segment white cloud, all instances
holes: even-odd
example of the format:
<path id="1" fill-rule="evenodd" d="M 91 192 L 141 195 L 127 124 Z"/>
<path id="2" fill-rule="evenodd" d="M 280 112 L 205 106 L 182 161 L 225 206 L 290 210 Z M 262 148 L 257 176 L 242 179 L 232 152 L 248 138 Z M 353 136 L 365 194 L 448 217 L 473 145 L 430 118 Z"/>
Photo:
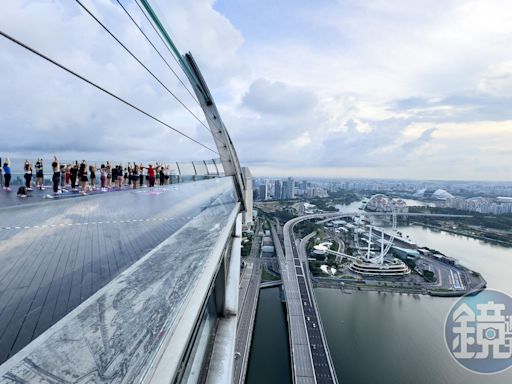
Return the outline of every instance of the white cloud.
<path id="1" fill-rule="evenodd" d="M 285 114 L 286 115 L 301 114 L 316 106 L 317 102 L 315 94 L 307 90 L 298 87 L 294 87 L 281 82 L 270 82 L 264 79 L 258 79 L 251 84 L 248 91 L 243 98 L 243 105 L 260 113 L 278 114 L 279 115 Z"/>
<path id="2" fill-rule="evenodd" d="M 512 61 L 493 65 L 480 81 L 477 88 L 483 92 L 488 93 L 494 96 L 503 97 L 510 97 L 512 94 Z"/>
<path id="3" fill-rule="evenodd" d="M 148 159 L 177 160 L 209 158 L 217 156 L 191 142 L 39 58 L 2 38 L 0 42 L 2 53 L 0 60 L 0 85 L 3 91 L 0 95 L 0 123 L 3 133 L 2 152 L 38 156 L 43 153 L 68 153 L 73 156 L 107 156 L 119 159 Z M 203 127 L 186 111 L 100 27 L 74 2 L 62 1 L 26 1 L 16 0 L 3 7 L 0 19 L 2 30 L 138 106 L 191 136 L 200 137 L 209 147 L 214 147 L 211 137 L 202 135 Z M 189 33 L 191 19 L 202 19 L 203 39 L 195 38 L 191 46 L 199 51 L 196 57 L 206 72 L 215 73 L 218 82 L 235 71 L 236 63 L 232 58 L 241 41 L 241 37 L 227 20 L 214 11 L 209 2 L 195 2 L 194 7 L 184 6 L 181 1 L 165 2 L 163 17 L 172 20 L 172 29 L 179 42 Z M 202 118 L 202 112 L 134 26 L 117 3 L 107 0 L 84 1 L 83 3 L 96 15 L 180 98 Z M 131 2 L 125 2 L 131 12 L 166 56 L 169 63 L 179 72 L 178 67 L 162 45 L 137 7 Z"/>
<path id="4" fill-rule="evenodd" d="M 296 2 L 288 0 L 278 9 L 288 9 L 286 29 L 265 18 L 265 12 L 251 12 L 252 25 L 265 25 L 266 34 L 237 29 L 239 8 L 230 10 L 224 15 L 215 10 L 223 0 L 179 1 L 156 0 L 152 2 L 182 52 L 190 50 L 200 65 L 237 147 L 240 159 L 257 170 L 271 173 L 280 168 L 304 174 L 315 169 L 321 174 L 373 176 L 407 177 L 494 179 L 508 177 L 496 163 L 512 163 L 512 153 L 503 145 L 511 140 L 512 66 L 509 46 L 512 42 L 512 3 L 504 0 L 474 1 L 396 1 Z M 9 152 L 66 151 L 100 156 L 182 159 L 208 157 L 212 155 L 47 64 L 6 41 L 0 39 L 0 88 L 0 125 L 5 133 L 0 150 Z M 0 15 L 1 28 L 176 126 L 195 138 L 213 145 L 208 133 L 168 95 L 72 1 L 13 1 L 4 6 Z M 116 3 L 108 0 L 84 1 L 171 89 L 200 115 L 200 110 L 155 54 Z M 131 0 L 123 1 L 176 69 L 176 65 Z"/>

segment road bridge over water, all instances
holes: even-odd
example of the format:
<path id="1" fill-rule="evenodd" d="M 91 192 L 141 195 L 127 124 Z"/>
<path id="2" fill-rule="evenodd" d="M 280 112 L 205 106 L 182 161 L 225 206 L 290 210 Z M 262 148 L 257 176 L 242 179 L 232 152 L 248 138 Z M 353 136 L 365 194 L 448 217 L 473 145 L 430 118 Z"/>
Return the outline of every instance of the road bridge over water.
<path id="1" fill-rule="evenodd" d="M 359 212 L 343 213 L 339 213 L 323 214 L 324 219 L 317 222 L 317 224 L 322 224 L 327 222 L 333 220 L 361 215 L 368 216 L 388 216 L 392 215 L 392 212 L 380 212 L 358 211 Z M 444 214 L 422 213 L 397 213 L 397 216 L 414 217 L 435 217 L 458 218 L 464 218 L 473 217 L 472 215 L 454 214 Z M 313 215 L 301 216 L 313 219 L 323 215 L 321 214 L 317 214 Z"/>
<path id="2" fill-rule="evenodd" d="M 272 232 L 274 244 L 279 261 L 286 300 L 292 368 L 292 376 L 295 383 L 338 383 L 323 332 L 308 274 L 306 273 L 307 265 L 302 263 L 298 253 L 293 232 L 294 225 L 300 221 L 315 218 L 323 218 L 326 214 L 316 214 L 293 219 L 286 223 L 283 229 L 284 251 L 278 234 L 279 226 L 272 226 Z"/>
<path id="3" fill-rule="evenodd" d="M 267 281 L 260 283 L 260 288 L 264 288 L 277 287 L 282 285 L 282 281 L 281 280 L 277 280 L 275 281 Z"/>

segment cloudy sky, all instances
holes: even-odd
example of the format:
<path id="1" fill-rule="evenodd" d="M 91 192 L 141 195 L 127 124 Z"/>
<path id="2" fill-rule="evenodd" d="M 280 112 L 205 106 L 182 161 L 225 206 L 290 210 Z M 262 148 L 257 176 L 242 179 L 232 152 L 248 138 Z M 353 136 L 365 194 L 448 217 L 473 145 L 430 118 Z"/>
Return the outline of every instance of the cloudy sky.
<path id="1" fill-rule="evenodd" d="M 510 180 L 512 176 L 512 2 L 508 0 L 452 1 L 362 0 L 151 0 L 180 50 L 192 52 L 206 78 L 243 163 L 257 175 L 453 179 Z M 2 155 L 34 156 L 57 152 L 63 157 L 84 156 L 91 159 L 176 160 L 213 158 L 217 155 L 180 136 L 19 47 L 0 36 L 0 151 Z M 1 5 L 0 29 L 112 91 L 210 147 L 214 146 L 208 131 L 130 57 L 74 0 L 12 0 Z M 124 43 L 198 116 L 202 113 L 193 99 L 144 39 L 115 0 L 81 0 Z M 181 77 L 185 77 L 132 0 L 121 1 Z"/>

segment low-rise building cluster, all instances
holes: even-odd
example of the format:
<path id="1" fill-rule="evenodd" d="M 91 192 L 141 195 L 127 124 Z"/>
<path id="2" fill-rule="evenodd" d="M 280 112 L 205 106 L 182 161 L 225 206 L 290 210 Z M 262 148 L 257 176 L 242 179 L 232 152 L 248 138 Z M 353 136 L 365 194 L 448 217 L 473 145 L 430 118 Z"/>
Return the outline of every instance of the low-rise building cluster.
<path id="1" fill-rule="evenodd" d="M 465 211 L 476 212 L 486 214 L 500 215 L 505 214 L 512 214 L 512 198 L 492 198 L 480 197 L 466 198 L 456 197 L 445 201 L 445 207 L 457 209 Z"/>

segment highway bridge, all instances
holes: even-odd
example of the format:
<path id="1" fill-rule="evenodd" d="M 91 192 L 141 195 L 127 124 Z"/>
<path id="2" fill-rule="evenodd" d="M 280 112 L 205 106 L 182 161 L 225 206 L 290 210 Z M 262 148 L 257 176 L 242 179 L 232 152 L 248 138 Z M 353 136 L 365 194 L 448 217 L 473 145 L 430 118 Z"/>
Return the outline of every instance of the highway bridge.
<path id="1" fill-rule="evenodd" d="M 317 224 L 323 224 L 329 221 L 348 217 L 352 217 L 360 215 L 369 216 L 389 216 L 393 214 L 390 212 L 378 212 L 360 211 L 355 212 L 347 213 L 334 213 L 322 214 L 306 215 L 312 219 L 320 217 L 324 217 L 323 219 L 317 222 Z M 412 217 L 434 217 L 457 218 L 464 218 L 473 217 L 472 215 L 456 214 L 444 214 L 422 213 L 397 213 L 397 216 Z"/>
<path id="2" fill-rule="evenodd" d="M 282 285 L 282 281 L 280 280 L 277 280 L 273 281 L 269 281 L 261 282 L 260 284 L 260 288 L 265 288 L 278 287 Z"/>
<path id="3" fill-rule="evenodd" d="M 278 232 L 280 228 L 277 224 L 272 226 L 272 235 L 281 270 L 281 274 L 286 301 L 292 371 L 293 383 L 338 383 L 323 331 L 320 317 L 317 311 L 315 300 L 308 275 L 305 271 L 309 267 L 302 263 L 298 253 L 293 232 L 294 225 L 303 220 L 325 217 L 323 214 L 300 217 L 287 222 L 283 228 L 284 252 Z"/>
<path id="4" fill-rule="evenodd" d="M 286 255 L 290 254 L 293 258 L 304 312 L 306 329 L 310 345 L 310 349 L 313 367 L 316 383 L 336 383 L 338 382 L 334 366 L 332 362 L 326 338 L 324 333 L 320 315 L 317 306 L 309 275 L 309 268 L 306 256 L 300 254 L 298 250 L 294 232 L 294 226 L 307 218 L 299 217 L 289 221 L 284 225 L 283 230 L 285 249 Z"/>

